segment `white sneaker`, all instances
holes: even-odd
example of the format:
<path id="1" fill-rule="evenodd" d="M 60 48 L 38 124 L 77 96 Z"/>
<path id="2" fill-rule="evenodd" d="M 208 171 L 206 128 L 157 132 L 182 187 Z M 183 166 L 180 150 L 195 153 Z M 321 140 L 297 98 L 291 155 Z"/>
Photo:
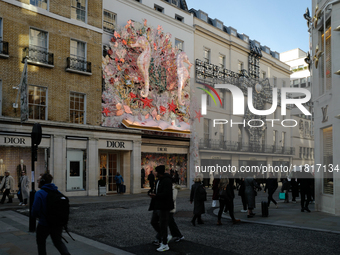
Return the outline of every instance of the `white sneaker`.
<path id="1" fill-rule="evenodd" d="M 19 205 L 20 206 L 24 203 L 20 202 Z"/>
<path id="2" fill-rule="evenodd" d="M 180 237 L 176 237 L 175 239 L 175 242 L 181 242 L 179 241 L 184 240 L 184 236 Z"/>
<path id="3" fill-rule="evenodd" d="M 169 250 L 169 248 L 168 244 L 164 245 L 163 242 L 158 249 L 157 247 L 157 251 L 161 252 Z"/>
<path id="4" fill-rule="evenodd" d="M 169 243 L 171 241 L 172 237 L 172 235 L 168 235 L 167 238 L 167 243 Z"/>
<path id="5" fill-rule="evenodd" d="M 246 213 L 244 212 L 248 212 L 248 210 L 243 210 L 242 208 L 241 212 Z"/>

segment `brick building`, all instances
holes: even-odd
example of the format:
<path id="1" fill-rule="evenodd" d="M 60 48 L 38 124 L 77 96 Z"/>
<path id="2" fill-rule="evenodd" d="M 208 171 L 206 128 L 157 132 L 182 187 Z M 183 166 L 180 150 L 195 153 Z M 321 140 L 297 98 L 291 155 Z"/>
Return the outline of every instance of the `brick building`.
<path id="1" fill-rule="evenodd" d="M 48 169 L 54 176 L 54 182 L 62 191 L 69 195 L 97 195 L 98 190 L 97 181 L 100 177 L 99 167 L 97 167 L 100 149 L 122 149 L 110 160 L 120 162 L 117 166 L 118 170 L 129 167 L 133 148 L 138 147 L 138 143 L 132 143 L 141 138 L 138 131 L 132 131 L 120 130 L 113 133 L 111 128 L 100 128 L 101 114 L 102 74 L 101 64 L 102 60 L 102 0 L 65 1 L 30 0 L 0 0 L 0 7 L 0 156 L 2 160 L 0 176 L 3 176 L 3 170 L 9 170 L 17 181 L 17 172 L 23 160 L 30 179 L 36 178 Z M 31 149 L 30 134 L 34 122 L 41 123 L 43 131 L 43 137 L 39 148 L 35 174 L 31 175 Z M 20 83 L 26 57 L 27 59 L 27 82 L 28 120 L 20 123 Z M 125 146 L 118 148 L 108 144 L 115 144 L 117 138 L 125 138 Z M 127 172 L 123 177 L 127 179 L 125 184 L 130 185 L 130 177 Z M 112 174 L 107 177 L 114 179 Z M 111 189 L 115 189 L 113 183 Z"/>

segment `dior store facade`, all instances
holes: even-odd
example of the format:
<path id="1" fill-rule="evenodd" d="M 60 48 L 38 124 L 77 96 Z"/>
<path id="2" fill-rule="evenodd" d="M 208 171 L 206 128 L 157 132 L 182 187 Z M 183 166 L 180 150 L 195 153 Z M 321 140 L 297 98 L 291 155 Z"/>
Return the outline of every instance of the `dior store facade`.
<path id="1" fill-rule="evenodd" d="M 31 136 L 32 128 L 34 123 L 31 121 L 21 124 L 15 120 L 9 123 L 1 119 L 0 124 L 0 176 L 3 176 L 5 171 L 8 170 L 15 180 L 15 187 L 17 187 L 20 170 L 26 170 L 28 176 L 30 181 L 36 181 L 39 176 L 48 170 L 54 177 L 54 182 L 61 192 L 68 196 L 98 196 L 98 180 L 104 179 L 106 183 L 106 194 L 112 194 L 116 193 L 116 185 L 113 177 L 119 172 L 123 176 L 126 187 L 126 193 L 140 193 L 141 137 L 140 131 L 118 129 L 89 126 L 83 126 L 59 123 L 41 123 L 43 136 L 40 144 L 38 147 L 38 158 L 35 164 L 35 172 L 33 176 L 31 169 Z"/>

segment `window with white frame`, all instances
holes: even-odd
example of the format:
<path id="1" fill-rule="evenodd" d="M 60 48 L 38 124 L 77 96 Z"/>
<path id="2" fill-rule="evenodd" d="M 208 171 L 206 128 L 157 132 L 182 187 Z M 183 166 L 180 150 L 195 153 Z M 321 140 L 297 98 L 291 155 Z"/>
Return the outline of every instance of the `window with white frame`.
<path id="1" fill-rule="evenodd" d="M 183 17 L 176 14 L 175 15 L 175 19 L 181 22 L 184 22 L 184 18 Z"/>
<path id="2" fill-rule="evenodd" d="M 175 39 L 175 48 L 176 48 L 181 52 L 184 50 L 183 45 L 184 47 L 184 42 L 183 41 L 176 38 Z"/>
<path id="3" fill-rule="evenodd" d="M 286 132 L 282 132 L 282 136 L 281 145 L 283 147 L 285 147 L 286 143 L 285 139 L 286 141 Z"/>
<path id="4" fill-rule="evenodd" d="M 220 125 L 220 131 L 219 129 L 220 133 L 219 131 L 220 135 L 219 138 L 221 143 L 225 142 L 224 141 L 225 134 L 224 133 L 224 125 Z"/>
<path id="5" fill-rule="evenodd" d="M 70 52 L 71 62 L 72 62 L 71 65 L 76 69 L 82 70 L 86 70 L 86 43 L 72 39 L 71 40 Z"/>
<path id="6" fill-rule="evenodd" d="M 48 58 L 48 33 L 44 31 L 33 28 L 30 28 L 29 43 L 29 49 L 30 47 L 29 56 L 30 60 L 37 62 L 39 62 L 46 63 Z"/>
<path id="7" fill-rule="evenodd" d="M 242 144 L 242 138 L 243 134 L 242 130 L 242 126 L 238 125 L 238 142 L 240 147 Z"/>
<path id="8" fill-rule="evenodd" d="M 83 124 L 87 123 L 86 122 L 86 98 L 85 94 L 74 92 L 70 92 L 70 114 L 69 119 L 70 117 L 70 123 Z"/>
<path id="9" fill-rule="evenodd" d="M 282 88 L 286 87 L 286 81 L 282 81 Z"/>
<path id="10" fill-rule="evenodd" d="M 261 72 L 262 77 L 260 78 L 264 79 L 268 78 L 266 76 L 266 72 L 264 71 Z"/>
<path id="11" fill-rule="evenodd" d="M 86 22 L 87 12 L 87 0 L 71 0 L 71 18 L 74 19 L 84 22 Z"/>
<path id="12" fill-rule="evenodd" d="M 210 120 L 205 118 L 204 121 L 204 137 L 205 143 L 207 143 L 210 137 L 209 132 L 210 134 L 210 128 L 209 123 L 210 125 Z"/>
<path id="13" fill-rule="evenodd" d="M 293 80 L 293 87 L 299 87 L 299 81 L 300 80 L 297 79 Z"/>
<path id="14" fill-rule="evenodd" d="M 222 90 L 221 89 L 218 93 L 222 102 L 222 106 L 220 103 L 220 108 L 224 108 L 224 91 Z"/>
<path id="15" fill-rule="evenodd" d="M 107 10 L 104 10 L 103 16 L 103 29 L 105 32 L 112 33 L 114 32 L 116 25 L 116 14 Z"/>
<path id="16" fill-rule="evenodd" d="M 222 30 L 223 26 L 223 24 L 221 22 L 217 21 L 216 22 L 216 27 Z"/>
<path id="17" fill-rule="evenodd" d="M 200 17 L 203 21 L 207 22 L 208 16 L 204 13 L 201 12 L 200 15 Z"/>
<path id="18" fill-rule="evenodd" d="M 36 86 L 32 85 L 28 85 L 28 101 L 29 115 L 29 119 L 32 119 L 47 120 L 47 88 L 45 87 Z"/>
<path id="19" fill-rule="evenodd" d="M 225 56 L 221 54 L 220 53 L 219 60 L 219 66 L 224 69 L 225 67 Z"/>
<path id="20" fill-rule="evenodd" d="M 164 8 L 155 4 L 154 7 L 155 10 L 162 13 L 164 12 Z"/>
<path id="21" fill-rule="evenodd" d="M 204 62 L 209 63 L 210 63 L 210 50 L 206 48 L 204 48 L 203 56 Z"/>
<path id="22" fill-rule="evenodd" d="M 238 70 L 240 74 L 241 72 L 244 68 L 244 66 L 243 62 L 239 61 L 238 64 Z"/>
<path id="23" fill-rule="evenodd" d="M 306 160 L 307 159 L 311 158 L 310 157 L 310 148 L 307 148 Z"/>
<path id="24" fill-rule="evenodd" d="M 30 0 L 30 4 L 36 6 L 47 10 L 47 4 L 48 4 L 47 0 Z"/>

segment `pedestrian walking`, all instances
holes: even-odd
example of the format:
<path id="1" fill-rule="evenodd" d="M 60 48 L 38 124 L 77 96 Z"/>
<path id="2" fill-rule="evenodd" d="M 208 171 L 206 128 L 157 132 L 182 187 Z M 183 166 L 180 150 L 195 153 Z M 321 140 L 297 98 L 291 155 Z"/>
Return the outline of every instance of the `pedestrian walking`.
<path id="1" fill-rule="evenodd" d="M 20 199 L 19 197 L 20 202 L 19 205 L 26 206 L 28 202 L 27 203 L 29 196 L 29 180 L 27 176 L 25 171 L 22 171 L 21 174 L 21 176 L 19 180 L 19 185 Z"/>
<path id="2" fill-rule="evenodd" d="M 178 242 L 184 239 L 184 237 L 181 233 L 176 223 L 174 218 L 174 214 L 176 211 L 176 201 L 178 193 L 180 189 L 180 186 L 176 185 L 176 179 L 174 178 L 172 178 L 172 187 L 173 197 L 174 209 L 170 211 L 169 218 L 169 228 L 171 235 L 168 235 L 168 243 L 173 237 L 175 242 Z"/>
<path id="3" fill-rule="evenodd" d="M 239 184 L 238 195 L 241 196 L 242 206 L 243 204 L 243 209 L 240 211 L 244 213 L 247 212 L 248 212 L 247 207 L 247 202 L 245 194 L 245 187 L 244 178 L 240 178 L 238 181 Z"/>
<path id="4" fill-rule="evenodd" d="M 302 172 L 298 173 L 298 182 L 300 186 L 301 202 L 301 212 L 308 211 L 306 212 L 311 212 L 308 207 L 309 204 L 311 200 L 311 196 L 312 182 L 313 180 L 311 174 L 307 173 L 304 171 L 305 169 L 306 168 L 302 167 Z M 306 198 L 307 196 L 307 200 Z"/>
<path id="5" fill-rule="evenodd" d="M 156 239 L 152 244 L 158 245 L 160 244 L 159 248 L 156 250 L 161 252 L 169 250 L 168 242 L 167 237 L 167 230 L 169 222 L 169 216 L 170 212 L 174 207 L 171 176 L 167 173 L 165 173 L 165 165 L 161 165 L 156 167 L 156 169 L 158 180 L 156 184 L 155 193 L 149 193 L 149 195 L 152 199 L 150 204 L 149 211 L 153 211 L 151 222 L 152 227 L 154 228 L 157 234 Z"/>
<path id="6" fill-rule="evenodd" d="M 119 194 L 123 193 L 121 187 L 121 186 L 124 182 L 124 180 L 122 176 L 121 176 L 119 172 L 117 172 L 115 177 L 114 178 L 116 182 L 117 192 L 117 194 Z"/>
<path id="7" fill-rule="evenodd" d="M 203 220 L 201 219 L 201 215 L 205 213 L 205 207 L 204 203 L 206 200 L 206 196 L 207 194 L 205 189 L 202 183 L 202 181 L 201 177 L 197 177 L 194 179 L 194 183 L 191 188 L 190 199 L 190 203 L 194 202 L 194 208 L 193 213 L 194 215 L 191 221 L 192 225 L 195 226 L 196 218 L 198 224 L 204 224 Z"/>
<path id="8" fill-rule="evenodd" d="M 145 170 L 143 167 L 141 170 L 141 188 L 144 188 L 145 180 Z"/>
<path id="9" fill-rule="evenodd" d="M 237 219 L 236 220 L 234 216 L 233 203 L 234 196 L 233 189 L 233 183 L 230 183 L 228 178 L 222 178 L 219 184 L 219 198 L 220 208 L 218 214 L 218 220 L 217 225 L 222 225 L 221 219 L 224 208 L 227 207 L 230 216 L 234 224 L 235 224 L 241 221 Z"/>
<path id="10" fill-rule="evenodd" d="M 11 176 L 9 171 L 5 171 L 5 175 L 1 182 L 0 187 L 0 189 L 3 193 L 2 200 L 1 198 L 0 204 L 4 204 L 7 195 L 8 198 L 8 202 L 6 203 L 12 203 L 12 197 L 11 193 L 15 192 L 14 191 L 14 180 L 12 176 Z"/>
<path id="11" fill-rule="evenodd" d="M 61 255 L 69 255 L 68 249 L 62 241 L 62 234 L 63 226 L 55 225 L 57 226 L 52 225 L 48 218 L 49 216 L 48 211 L 48 207 L 47 198 L 49 193 L 59 192 L 57 187 L 52 183 L 53 177 L 51 174 L 44 174 L 39 181 L 39 185 L 40 190 L 36 192 L 32 209 L 32 217 L 39 218 L 39 220 L 36 231 L 36 240 L 38 248 L 38 255 L 46 255 L 46 238 L 50 235 L 54 245 Z"/>
<path id="12" fill-rule="evenodd" d="M 248 213 L 247 218 L 251 218 L 256 214 L 252 211 L 255 207 L 256 209 L 255 195 L 256 197 L 257 193 L 255 189 L 256 188 L 259 190 L 261 190 L 261 188 L 258 184 L 254 179 L 253 177 L 248 177 L 244 179 L 245 185 L 245 195 L 247 202 L 248 209 Z"/>
<path id="13" fill-rule="evenodd" d="M 296 203 L 296 197 L 299 197 L 299 187 L 297 181 L 297 176 L 296 169 L 294 169 L 294 170 L 290 172 L 289 177 L 291 181 L 290 180 L 290 185 L 292 192 L 292 203 Z"/>
<path id="14" fill-rule="evenodd" d="M 270 205 L 271 200 L 275 205 L 277 209 L 278 207 L 278 205 L 276 201 L 273 197 L 273 195 L 277 189 L 278 187 L 277 177 L 276 179 L 271 171 L 269 174 L 269 176 L 266 180 L 266 183 L 264 191 L 265 193 L 268 189 L 268 208 Z"/>
<path id="15" fill-rule="evenodd" d="M 289 182 L 287 178 L 283 178 L 282 181 L 282 183 L 281 192 L 285 193 L 285 198 L 284 203 L 289 203 Z"/>
<path id="16" fill-rule="evenodd" d="M 220 180 L 221 180 L 219 175 L 215 175 L 215 176 L 212 186 L 213 193 L 212 198 L 212 208 L 217 207 L 217 203 L 219 200 L 219 186 Z"/>
<path id="17" fill-rule="evenodd" d="M 150 174 L 148 175 L 148 179 L 150 187 L 150 191 L 148 192 L 153 193 L 154 193 L 155 179 L 155 175 L 154 177 L 153 171 L 150 171 Z"/>

